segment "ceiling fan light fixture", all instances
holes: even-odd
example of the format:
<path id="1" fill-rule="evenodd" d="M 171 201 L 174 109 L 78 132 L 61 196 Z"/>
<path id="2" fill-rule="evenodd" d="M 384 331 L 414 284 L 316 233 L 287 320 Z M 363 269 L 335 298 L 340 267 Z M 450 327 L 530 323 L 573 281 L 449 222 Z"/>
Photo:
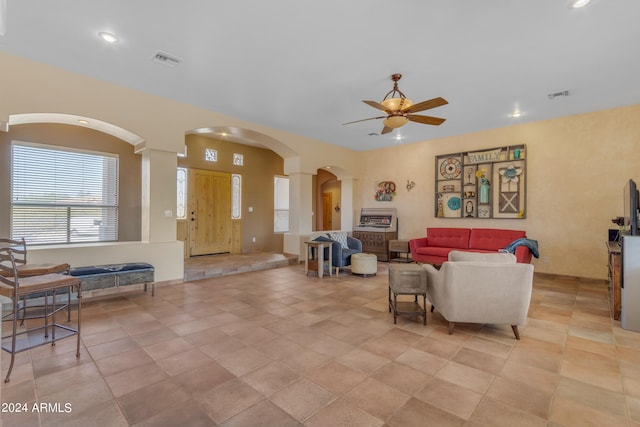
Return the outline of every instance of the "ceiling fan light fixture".
<path id="1" fill-rule="evenodd" d="M 440 97 L 420 102 L 416 105 L 399 90 L 397 82 L 401 79 L 401 74 L 392 74 L 391 79 L 394 83 L 393 89 L 386 94 L 381 102 L 367 100 L 363 100 L 364 103 L 378 110 L 384 111 L 386 115 L 348 122 L 342 124 L 344 125 L 371 120 L 383 119 L 384 127 L 381 133 L 383 135 L 388 133 L 395 129 L 403 126 L 410 121 L 423 124 L 434 125 L 439 125 L 443 123 L 445 119 L 435 117 L 413 114 L 415 113 L 449 104 L 446 100 Z M 369 135 L 375 135 L 370 133 Z"/>
<path id="2" fill-rule="evenodd" d="M 396 97 L 392 98 L 386 99 L 381 102 L 381 104 L 391 111 L 397 111 L 403 109 L 408 108 L 413 105 L 413 102 L 409 99 L 402 97 Z"/>
<path id="3" fill-rule="evenodd" d="M 406 124 L 408 121 L 407 117 L 401 116 L 389 116 L 382 122 L 385 126 L 393 129 L 401 127 Z"/>

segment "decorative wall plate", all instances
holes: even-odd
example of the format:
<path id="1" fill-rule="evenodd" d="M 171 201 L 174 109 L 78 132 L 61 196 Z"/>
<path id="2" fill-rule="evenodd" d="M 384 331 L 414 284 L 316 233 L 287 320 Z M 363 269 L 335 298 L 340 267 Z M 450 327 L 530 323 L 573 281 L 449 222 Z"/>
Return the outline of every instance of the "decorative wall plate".
<path id="1" fill-rule="evenodd" d="M 448 207 L 452 210 L 459 210 L 461 206 L 461 201 L 459 197 L 452 197 L 447 201 Z"/>

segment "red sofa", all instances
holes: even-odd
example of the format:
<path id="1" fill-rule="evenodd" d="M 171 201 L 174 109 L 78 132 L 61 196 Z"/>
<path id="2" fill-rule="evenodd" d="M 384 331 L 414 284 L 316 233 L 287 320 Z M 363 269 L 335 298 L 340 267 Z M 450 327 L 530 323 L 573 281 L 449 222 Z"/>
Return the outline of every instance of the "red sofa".
<path id="1" fill-rule="evenodd" d="M 427 228 L 427 237 L 413 239 L 409 241 L 412 258 L 419 263 L 440 264 L 447 261 L 449 252 L 453 250 L 462 251 L 485 252 L 495 252 L 505 247 L 519 238 L 526 238 L 526 232 L 519 230 L 491 229 L 474 228 Z M 532 254 L 527 246 L 518 246 L 515 250 L 515 255 L 518 263 L 531 263 Z"/>

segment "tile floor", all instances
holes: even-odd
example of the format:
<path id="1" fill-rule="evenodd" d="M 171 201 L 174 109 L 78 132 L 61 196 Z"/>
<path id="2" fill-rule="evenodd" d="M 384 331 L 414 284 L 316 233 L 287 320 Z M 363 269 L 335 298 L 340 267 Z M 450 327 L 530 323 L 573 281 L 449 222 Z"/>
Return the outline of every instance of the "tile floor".
<path id="1" fill-rule="evenodd" d="M 190 281 L 197 280 L 228 275 L 281 267 L 298 263 L 298 256 L 274 253 L 255 253 L 238 255 L 234 254 L 228 254 L 197 256 L 185 260 L 184 271 L 184 281 Z"/>
<path id="2" fill-rule="evenodd" d="M 362 278 L 344 272 L 332 278 L 305 277 L 303 266 L 298 265 L 157 287 L 155 297 L 139 292 L 86 302 L 83 307 L 82 354 L 76 361 L 74 338 L 19 354 L 10 383 L 2 385 L 2 402 L 27 403 L 26 413 L 2 412 L 3 427 L 16 426 L 279 426 L 585 426 L 640 426 L 640 334 L 621 329 L 619 322 L 610 320 L 605 285 L 601 282 L 542 276 L 536 276 L 528 324 L 521 328 L 522 339 L 516 342 L 509 326 L 458 325 L 451 336 L 439 313 L 429 313 L 426 328 L 419 319 L 400 318 L 395 326 L 387 308 L 387 263 L 379 263 L 378 276 Z M 48 404 L 49 411 L 33 411 L 33 403 Z M 2 373 L 6 372 L 9 357 L 2 355 Z"/>

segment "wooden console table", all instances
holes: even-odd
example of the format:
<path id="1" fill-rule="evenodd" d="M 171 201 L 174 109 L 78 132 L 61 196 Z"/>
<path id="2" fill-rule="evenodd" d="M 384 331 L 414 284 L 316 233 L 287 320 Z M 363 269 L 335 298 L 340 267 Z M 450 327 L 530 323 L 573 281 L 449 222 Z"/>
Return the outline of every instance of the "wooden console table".
<path id="1" fill-rule="evenodd" d="M 609 282 L 608 289 L 609 293 L 610 309 L 613 316 L 614 320 L 620 320 L 621 316 L 621 249 L 619 243 L 614 241 L 607 242 L 608 254 L 608 272 Z"/>
<path id="2" fill-rule="evenodd" d="M 362 251 L 365 253 L 371 253 L 376 255 L 379 261 L 389 261 L 389 241 L 397 239 L 397 232 L 373 231 L 364 231 L 354 230 L 352 234 L 354 238 L 359 239 L 362 243 Z"/>

